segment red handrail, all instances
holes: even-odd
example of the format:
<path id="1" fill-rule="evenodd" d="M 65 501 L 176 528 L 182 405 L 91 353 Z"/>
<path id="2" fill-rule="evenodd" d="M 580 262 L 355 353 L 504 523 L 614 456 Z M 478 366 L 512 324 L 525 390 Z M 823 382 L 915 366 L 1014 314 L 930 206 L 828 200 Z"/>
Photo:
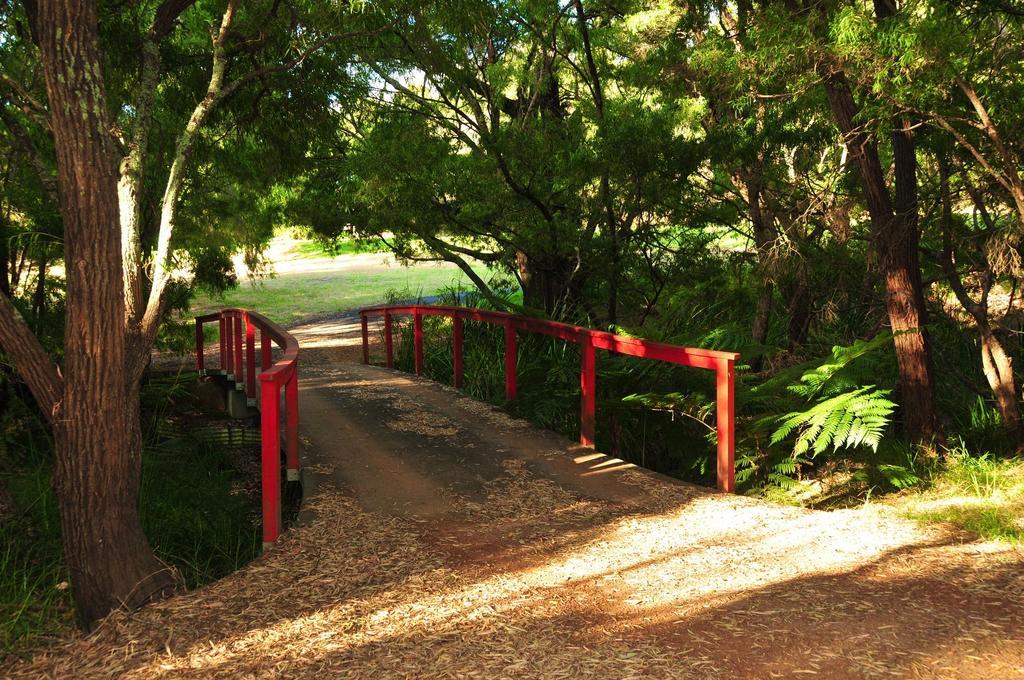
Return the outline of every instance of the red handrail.
<path id="1" fill-rule="evenodd" d="M 261 421 L 261 471 L 263 534 L 263 546 L 268 547 L 279 537 L 281 529 L 280 466 L 280 394 L 283 386 L 285 394 L 285 436 L 287 481 L 299 481 L 298 414 L 298 395 L 297 370 L 299 346 L 296 340 L 280 326 L 258 313 L 242 309 L 230 308 L 196 318 L 196 367 L 201 374 L 209 374 L 205 367 L 204 324 L 216 321 L 219 325 L 220 373 L 233 382 L 236 389 L 245 391 L 248 405 L 259 406 Z M 276 343 L 283 351 L 281 358 L 274 363 L 271 343 Z M 256 330 L 260 336 L 259 359 L 257 363 Z M 256 390 L 257 375 L 261 389 Z"/>
<path id="2" fill-rule="evenodd" d="M 453 383 L 457 388 L 463 385 L 463 321 L 468 320 L 480 321 L 503 326 L 505 341 L 505 390 L 507 400 L 514 400 L 517 392 L 516 357 L 516 332 L 523 331 L 551 336 L 581 345 L 581 409 L 580 444 L 593 447 L 595 442 L 596 349 L 604 349 L 622 354 L 716 371 L 717 440 L 717 485 L 720 490 L 731 493 L 735 491 L 735 364 L 739 353 L 691 348 L 624 336 L 569 324 L 490 310 L 449 306 L 421 305 L 390 305 L 360 309 L 364 363 L 369 363 L 368 316 L 382 316 L 384 320 L 385 362 L 387 367 L 393 367 L 392 317 L 396 315 L 412 315 L 414 319 L 414 352 L 416 373 L 421 375 L 423 368 L 423 345 L 422 316 L 427 315 L 447 316 L 453 320 Z"/>

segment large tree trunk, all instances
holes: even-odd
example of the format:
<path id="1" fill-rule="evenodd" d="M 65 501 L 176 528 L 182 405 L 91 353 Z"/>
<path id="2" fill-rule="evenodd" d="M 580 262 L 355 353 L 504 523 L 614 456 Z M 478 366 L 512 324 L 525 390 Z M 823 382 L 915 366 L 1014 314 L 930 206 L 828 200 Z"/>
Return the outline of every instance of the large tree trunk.
<path id="1" fill-rule="evenodd" d="M 918 258 L 919 232 L 916 215 L 916 168 L 914 144 L 909 132 L 897 128 L 893 137 L 893 152 L 896 169 L 896 206 L 891 198 L 879 158 L 876 142 L 855 119 L 858 109 L 845 75 L 840 70 L 824 70 L 823 80 L 831 109 L 838 128 L 844 136 L 849 153 L 857 164 L 872 225 L 872 237 L 885 287 L 885 305 L 892 331 L 899 372 L 905 431 L 911 441 L 929 443 L 942 437 L 933 399 L 934 378 L 925 322 L 924 298 Z"/>
<path id="2" fill-rule="evenodd" d="M 61 512 L 63 545 L 80 622 L 87 627 L 116 607 L 140 605 L 175 588 L 174 573 L 155 557 L 143 533 L 138 511 L 139 448 L 133 447 L 126 378 L 122 262 L 117 185 L 117 158 L 109 134 L 95 3 L 76 0 L 43 0 L 39 5 L 40 48 L 45 72 L 58 167 L 62 216 L 64 221 L 67 298 L 63 399 L 54 422 L 56 457 L 54 484 Z"/>

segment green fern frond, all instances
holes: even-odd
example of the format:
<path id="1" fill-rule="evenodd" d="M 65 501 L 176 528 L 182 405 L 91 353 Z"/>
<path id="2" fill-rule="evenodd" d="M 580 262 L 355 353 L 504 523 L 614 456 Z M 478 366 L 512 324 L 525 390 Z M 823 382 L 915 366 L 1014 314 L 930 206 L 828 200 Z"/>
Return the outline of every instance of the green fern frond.
<path id="1" fill-rule="evenodd" d="M 890 485 L 897 489 L 901 490 L 915 486 L 922 482 L 921 478 L 913 471 L 901 465 L 883 464 L 878 466 L 878 470 Z"/>
<path id="2" fill-rule="evenodd" d="M 830 396 L 849 392 L 863 384 L 862 378 L 876 371 L 876 362 L 860 360 L 892 342 L 892 334 L 882 333 L 868 341 L 858 340 L 849 346 L 833 346 L 832 351 L 832 360 L 805 372 L 801 377 L 799 384 L 790 385 L 789 390 L 794 394 L 809 399 L 822 395 Z"/>
<path id="3" fill-rule="evenodd" d="M 896 404 L 885 397 L 890 392 L 871 385 L 818 401 L 807 410 L 792 412 L 782 417 L 771 439 L 772 444 L 777 444 L 785 440 L 794 432 L 798 433 L 794 444 L 793 453 L 798 456 L 808 453 L 813 457 L 823 453 L 830 448 L 836 450 L 861 446 L 867 446 L 876 450 L 889 423 Z"/>

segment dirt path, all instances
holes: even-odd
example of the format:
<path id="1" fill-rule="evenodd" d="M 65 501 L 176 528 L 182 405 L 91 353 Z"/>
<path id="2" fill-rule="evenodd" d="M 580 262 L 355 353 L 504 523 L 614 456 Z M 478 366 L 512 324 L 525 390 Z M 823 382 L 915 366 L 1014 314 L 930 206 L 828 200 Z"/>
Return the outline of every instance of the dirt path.
<path id="1" fill-rule="evenodd" d="M 1024 551 L 879 515 L 873 510 L 818 512 L 778 506 L 677 483 L 579 448 L 438 385 L 387 370 L 359 365 L 358 327 L 344 318 L 295 329 L 303 349 L 301 408 L 310 499 L 297 526 L 257 562 L 218 583 L 131 615 L 116 614 L 93 636 L 68 641 L 11 672 L 19 676 L 130 677 L 681 677 L 685 678 L 886 677 L 1002 678 L 1024 676 Z"/>

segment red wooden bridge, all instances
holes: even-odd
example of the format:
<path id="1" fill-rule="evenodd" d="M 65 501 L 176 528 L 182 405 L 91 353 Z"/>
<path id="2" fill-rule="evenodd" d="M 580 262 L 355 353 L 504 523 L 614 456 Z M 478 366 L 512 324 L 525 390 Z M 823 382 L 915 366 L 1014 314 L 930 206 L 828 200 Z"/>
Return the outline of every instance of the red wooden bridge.
<path id="1" fill-rule="evenodd" d="M 438 316 L 451 319 L 454 387 L 461 388 L 464 380 L 463 361 L 464 325 L 467 321 L 497 325 L 504 329 L 505 396 L 510 402 L 517 397 L 517 335 L 524 332 L 549 336 L 580 346 L 580 444 L 593 448 L 595 441 L 596 401 L 596 350 L 600 349 L 625 355 L 714 371 L 716 376 L 717 487 L 723 492 L 735 492 L 735 364 L 738 353 L 682 347 L 517 314 L 473 308 L 416 304 L 368 307 L 360 310 L 364 363 L 370 363 L 369 323 L 372 318 L 382 318 L 386 367 L 394 367 L 394 318 L 411 315 L 413 323 L 415 373 L 421 375 L 424 367 L 423 317 Z M 258 407 L 261 421 L 263 541 L 266 547 L 279 538 L 281 527 L 280 473 L 281 443 L 281 396 L 284 392 L 285 454 L 288 481 L 299 480 L 298 425 L 298 342 L 285 330 L 259 313 L 234 308 L 196 318 L 196 365 L 199 372 L 209 374 L 204 362 L 204 326 L 209 323 L 219 323 L 219 369 L 214 369 L 246 394 L 250 405 Z M 280 349 L 281 357 L 274 361 L 273 345 Z"/>
<path id="2" fill-rule="evenodd" d="M 901 519 L 872 505 L 833 512 L 810 510 L 707 489 L 658 475 L 592 449 L 596 350 L 716 371 L 719 400 L 719 487 L 731 489 L 733 354 L 692 350 L 486 310 L 406 305 L 363 310 L 363 315 L 319 320 L 285 331 L 258 314 L 233 308 L 199 319 L 197 367 L 222 376 L 234 406 L 259 406 L 263 440 L 264 540 L 271 544 L 280 530 L 281 469 L 296 478 L 302 453 L 302 509 L 294 524 L 261 558 L 216 582 L 123 617 L 3 675 L 18 677 L 432 677 L 601 677 L 708 678 L 821 677 L 1010 678 L 1024 673 L 1024 549 L 975 539 L 956 531 Z M 581 346 L 582 445 L 531 426 L 450 387 L 368 363 L 371 351 L 393 365 L 398 318 L 417 368 L 424 371 L 424 325 L 434 352 L 436 334 L 450 333 L 454 383 L 463 383 L 462 344 L 473 342 L 480 323 L 504 329 L 507 397 L 527 378 L 514 361 L 526 333 L 539 333 Z M 205 366 L 203 326 L 217 322 L 221 338 Z M 428 314 L 445 320 L 426 324 Z"/>

